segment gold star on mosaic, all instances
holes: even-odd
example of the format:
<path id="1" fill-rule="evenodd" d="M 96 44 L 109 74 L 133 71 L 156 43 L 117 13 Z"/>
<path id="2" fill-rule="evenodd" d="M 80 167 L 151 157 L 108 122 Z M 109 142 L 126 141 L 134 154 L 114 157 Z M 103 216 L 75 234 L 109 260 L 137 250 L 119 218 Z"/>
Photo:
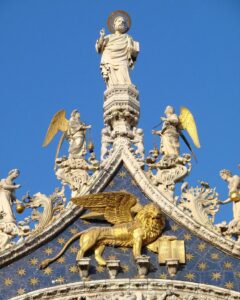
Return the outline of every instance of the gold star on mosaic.
<path id="1" fill-rule="evenodd" d="M 187 241 L 191 240 L 192 238 L 191 234 L 187 233 L 185 234 L 184 235 L 184 239 Z"/>
<path id="2" fill-rule="evenodd" d="M 234 285 L 234 283 L 230 281 L 229 281 L 225 283 L 224 287 L 228 289 L 233 289 Z"/>
<path id="3" fill-rule="evenodd" d="M 207 268 L 207 264 L 204 262 L 202 262 L 198 264 L 198 268 L 199 270 L 203 271 Z"/>
<path id="4" fill-rule="evenodd" d="M 211 259 L 214 260 L 218 260 L 220 257 L 219 253 L 214 253 L 216 252 L 212 253 L 211 254 Z"/>
<path id="5" fill-rule="evenodd" d="M 110 255 L 110 257 L 109 255 L 107 259 L 110 260 L 116 260 L 117 259 L 115 255 Z"/>
<path id="6" fill-rule="evenodd" d="M 200 252 L 203 252 L 206 248 L 206 244 L 202 242 L 198 244 L 198 247 L 197 247 Z"/>
<path id="7" fill-rule="evenodd" d="M 126 247 L 120 247 L 119 249 L 124 253 L 126 253 L 128 250 L 128 248 Z"/>
<path id="8" fill-rule="evenodd" d="M 61 256 L 63 257 L 60 257 L 58 260 L 57 258 L 57 262 L 61 264 L 65 263 L 65 257 Z"/>
<path id="9" fill-rule="evenodd" d="M 13 280 L 10 278 L 5 278 L 4 281 L 4 285 L 7 286 L 11 286 L 13 284 Z"/>
<path id="10" fill-rule="evenodd" d="M 78 229 L 76 228 L 72 228 L 68 231 L 73 235 L 75 235 L 78 231 Z"/>
<path id="11" fill-rule="evenodd" d="M 19 288 L 17 291 L 17 295 L 19 296 L 25 294 L 25 289 L 23 288 Z"/>
<path id="12" fill-rule="evenodd" d="M 129 266 L 126 264 L 122 264 L 121 267 L 124 273 L 127 273 L 129 270 Z"/>
<path id="13" fill-rule="evenodd" d="M 191 253 L 186 253 L 186 257 L 187 261 L 192 261 L 194 257 L 195 256 Z"/>
<path id="14" fill-rule="evenodd" d="M 60 283 L 60 284 L 64 283 L 65 280 L 63 276 L 60 276 L 56 278 L 55 281 L 56 283 Z"/>
<path id="15" fill-rule="evenodd" d="M 22 276 L 26 275 L 26 270 L 24 268 L 20 268 L 17 270 L 17 274 L 20 276 Z"/>
<path id="16" fill-rule="evenodd" d="M 190 272 L 188 273 L 184 276 L 187 280 L 192 281 L 195 279 L 195 274 Z"/>
<path id="17" fill-rule="evenodd" d="M 211 279 L 213 280 L 217 280 L 216 281 L 221 279 L 222 276 L 220 272 L 213 272 L 211 275 Z"/>
<path id="18" fill-rule="evenodd" d="M 126 175 L 126 172 L 122 171 L 119 173 L 119 177 L 123 178 L 126 177 L 127 173 Z"/>
<path id="19" fill-rule="evenodd" d="M 175 232 L 179 230 L 179 226 L 177 224 L 173 224 L 171 227 L 172 231 Z"/>
<path id="20" fill-rule="evenodd" d="M 33 259 L 32 257 L 29 261 L 30 265 L 35 266 L 37 265 L 39 261 L 38 258 L 33 257 Z"/>
<path id="21" fill-rule="evenodd" d="M 224 263 L 224 268 L 230 270 L 228 269 L 232 269 L 233 265 L 231 264 L 233 263 L 228 261 Z"/>
<path id="22" fill-rule="evenodd" d="M 96 267 L 96 271 L 99 273 L 105 272 L 104 271 L 104 267 L 99 265 Z"/>
<path id="23" fill-rule="evenodd" d="M 76 265 L 73 265 L 69 267 L 69 271 L 72 273 L 78 273 L 78 269 Z"/>
<path id="24" fill-rule="evenodd" d="M 78 252 L 78 248 L 74 246 L 70 248 L 70 252 L 76 254 Z"/>
<path id="25" fill-rule="evenodd" d="M 48 255 L 51 255 L 53 253 L 53 249 L 50 247 L 46 247 L 48 248 L 44 249 L 44 253 Z"/>
<path id="26" fill-rule="evenodd" d="M 58 238 L 57 242 L 61 245 L 65 243 L 65 239 L 63 237 L 59 237 L 61 238 Z"/>
<path id="27" fill-rule="evenodd" d="M 163 279 L 167 279 L 167 274 L 165 273 L 161 273 L 159 277 L 159 278 L 165 280 Z"/>
<path id="28" fill-rule="evenodd" d="M 48 267 L 43 270 L 44 275 L 51 275 L 53 271 L 51 267 Z"/>
<path id="29" fill-rule="evenodd" d="M 33 286 L 37 285 L 38 283 L 39 285 L 39 279 L 35 277 L 29 279 L 29 284 Z"/>
<path id="30" fill-rule="evenodd" d="M 112 180 L 109 184 L 110 187 L 112 188 L 114 186 L 115 182 L 113 181 Z"/>
<path id="31" fill-rule="evenodd" d="M 137 186 L 137 183 L 133 180 L 131 180 L 131 184 L 134 186 Z"/>

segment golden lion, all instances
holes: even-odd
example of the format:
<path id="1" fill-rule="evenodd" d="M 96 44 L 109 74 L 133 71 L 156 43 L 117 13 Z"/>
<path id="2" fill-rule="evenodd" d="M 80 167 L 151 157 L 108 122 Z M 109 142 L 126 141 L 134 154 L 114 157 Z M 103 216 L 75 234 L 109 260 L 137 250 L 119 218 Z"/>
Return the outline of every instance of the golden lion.
<path id="1" fill-rule="evenodd" d="M 83 258 L 86 252 L 91 249 L 94 249 L 95 258 L 99 265 L 106 266 L 106 261 L 101 256 L 106 246 L 132 247 L 134 257 L 140 256 L 142 247 L 150 244 L 159 238 L 165 225 L 165 220 L 159 207 L 154 204 L 148 204 L 142 207 L 138 202 L 137 198 L 133 195 L 125 192 L 106 192 L 72 199 L 73 202 L 78 205 L 94 211 L 82 217 L 83 218 L 104 217 L 107 221 L 115 225 L 111 227 L 93 227 L 78 233 L 69 240 L 66 243 L 59 253 L 51 259 L 47 259 L 41 263 L 40 268 L 44 268 L 62 256 L 70 244 L 80 236 L 80 249 L 77 255 L 77 260 Z M 137 210 L 139 211 L 133 219 L 132 213 Z"/>

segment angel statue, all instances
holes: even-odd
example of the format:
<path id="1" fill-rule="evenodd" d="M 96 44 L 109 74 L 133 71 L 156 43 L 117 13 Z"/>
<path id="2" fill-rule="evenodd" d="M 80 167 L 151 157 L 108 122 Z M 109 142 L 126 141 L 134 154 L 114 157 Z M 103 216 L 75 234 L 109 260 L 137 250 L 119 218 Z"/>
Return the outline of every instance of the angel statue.
<path id="1" fill-rule="evenodd" d="M 55 257 L 45 260 L 41 263 L 40 268 L 45 268 L 62 256 L 72 242 L 78 238 L 80 238 L 80 249 L 77 255 L 77 261 L 84 257 L 86 252 L 91 249 L 94 249 L 95 258 L 99 265 L 105 266 L 106 262 L 102 256 L 105 246 L 124 247 L 133 248 L 133 254 L 135 258 L 141 255 L 142 247 L 149 246 L 160 238 L 165 225 L 165 218 L 157 205 L 152 203 L 142 206 L 134 195 L 123 191 L 116 192 L 105 192 L 96 194 L 92 194 L 80 197 L 72 198 L 72 202 L 78 206 L 91 210 L 93 212 L 89 212 L 81 217 L 83 219 L 104 219 L 114 226 L 96 227 L 91 227 L 78 233 L 69 240 Z"/>
<path id="2" fill-rule="evenodd" d="M 61 110 L 54 115 L 49 126 L 43 145 L 43 147 L 47 146 L 51 142 L 54 137 L 59 131 L 63 132 L 62 136 L 59 141 L 57 150 L 56 155 L 56 160 L 57 158 L 62 144 L 65 139 L 69 141 L 69 148 L 68 150 L 70 158 L 78 158 L 83 157 L 86 153 L 86 129 L 91 128 L 91 125 L 87 125 L 80 120 L 80 114 L 76 109 L 72 111 L 71 116 L 69 120 L 66 119 L 66 110 Z"/>
<path id="3" fill-rule="evenodd" d="M 161 122 L 163 122 L 162 130 L 157 131 L 153 129 L 152 134 L 161 136 L 160 153 L 165 156 L 171 156 L 175 157 L 180 156 L 180 148 L 179 137 L 180 135 L 192 153 L 195 158 L 195 155 L 189 143 L 181 131 L 186 130 L 192 139 L 194 144 L 198 148 L 200 148 L 200 144 L 195 121 L 193 116 L 189 110 L 185 107 L 182 107 L 179 116 L 176 115 L 172 106 L 166 106 L 165 113 L 166 117 L 161 117 Z"/>
<path id="4" fill-rule="evenodd" d="M 108 29 L 112 34 L 105 36 L 105 31 L 103 28 L 100 32 L 100 36 L 96 43 L 96 51 L 102 55 L 100 66 L 101 72 L 104 80 L 108 88 L 109 87 L 121 84 L 126 84 L 131 85 L 131 80 L 129 74 L 129 69 L 133 69 L 137 56 L 139 52 L 139 43 L 134 41 L 131 36 L 125 33 L 130 29 L 131 24 L 131 20 L 129 15 L 124 11 L 119 10 L 110 14 L 108 18 Z"/>

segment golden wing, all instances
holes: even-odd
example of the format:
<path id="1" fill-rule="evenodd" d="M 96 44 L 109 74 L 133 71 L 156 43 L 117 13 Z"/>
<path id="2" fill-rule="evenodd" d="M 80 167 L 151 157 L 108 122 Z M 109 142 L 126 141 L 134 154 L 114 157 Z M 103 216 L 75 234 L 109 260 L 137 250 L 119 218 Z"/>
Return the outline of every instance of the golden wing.
<path id="1" fill-rule="evenodd" d="M 89 209 L 95 213 L 90 213 L 91 218 L 100 216 L 101 214 L 105 219 L 112 224 L 119 224 L 129 222 L 131 222 L 133 219 L 131 212 L 131 208 L 132 208 L 138 203 L 138 199 L 133 195 L 129 193 L 125 192 L 104 192 L 102 193 L 92 194 L 84 196 L 77 198 L 72 198 L 71 201 L 75 204 L 79 206 L 83 206 L 85 208 Z"/>
<path id="2" fill-rule="evenodd" d="M 191 112 L 185 107 L 181 107 L 180 112 L 179 118 L 182 129 L 188 130 L 187 131 L 188 133 L 192 139 L 194 144 L 197 148 L 200 148 L 200 144 L 198 134 L 196 125 L 195 120 Z"/>
<path id="3" fill-rule="evenodd" d="M 66 112 L 65 110 L 61 110 L 57 112 L 52 119 L 47 132 L 43 145 L 43 147 L 45 147 L 51 142 L 54 137 L 58 132 L 59 131 L 66 132 L 68 129 L 69 122 L 66 118 Z"/>

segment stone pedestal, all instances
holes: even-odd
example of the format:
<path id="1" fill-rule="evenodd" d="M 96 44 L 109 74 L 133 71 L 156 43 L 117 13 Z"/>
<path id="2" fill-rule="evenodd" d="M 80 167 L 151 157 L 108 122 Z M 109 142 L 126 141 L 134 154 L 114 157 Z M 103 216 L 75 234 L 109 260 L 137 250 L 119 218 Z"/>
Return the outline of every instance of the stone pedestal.
<path id="1" fill-rule="evenodd" d="M 138 98 L 139 94 L 135 86 L 133 85 L 117 85 L 110 88 L 105 91 L 104 96 L 104 122 L 106 126 L 111 126 L 114 136 L 123 136 L 128 134 L 131 129 L 137 125 L 140 111 L 140 107 Z"/>
<path id="2" fill-rule="evenodd" d="M 78 260 L 77 259 L 77 264 L 80 276 L 82 280 L 87 280 L 89 276 L 90 259 L 91 258 L 83 258 Z"/>
<path id="3" fill-rule="evenodd" d="M 136 261 L 138 273 L 138 276 L 141 278 L 145 278 L 148 272 L 150 264 L 150 257 L 148 256 L 143 255 L 141 256 L 136 257 Z"/>
<path id="4" fill-rule="evenodd" d="M 110 279 L 115 279 L 117 275 L 120 268 L 120 260 L 107 260 L 107 267 Z"/>

